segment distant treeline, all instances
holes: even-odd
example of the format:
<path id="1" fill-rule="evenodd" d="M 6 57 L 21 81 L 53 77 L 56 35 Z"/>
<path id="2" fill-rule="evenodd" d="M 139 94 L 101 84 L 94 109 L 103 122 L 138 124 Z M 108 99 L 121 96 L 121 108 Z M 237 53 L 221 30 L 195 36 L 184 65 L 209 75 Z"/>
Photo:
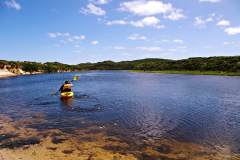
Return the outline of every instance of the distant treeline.
<path id="1" fill-rule="evenodd" d="M 23 61 L 25 62 L 14 61 L 10 61 L 0 60 L 0 68 L 6 66 L 14 68 L 19 68 L 24 71 L 32 73 L 33 72 L 61 72 L 70 71 L 93 70 L 133 70 L 156 71 L 170 70 L 187 71 L 213 71 L 236 72 L 240 72 L 240 56 L 234 56 L 232 57 L 211 57 L 205 58 L 199 57 L 180 60 L 174 60 L 162 59 L 152 58 L 130 61 L 122 61 L 120 62 L 106 61 L 95 63 L 83 63 L 76 65 L 71 65 L 54 62 L 40 63 Z"/>

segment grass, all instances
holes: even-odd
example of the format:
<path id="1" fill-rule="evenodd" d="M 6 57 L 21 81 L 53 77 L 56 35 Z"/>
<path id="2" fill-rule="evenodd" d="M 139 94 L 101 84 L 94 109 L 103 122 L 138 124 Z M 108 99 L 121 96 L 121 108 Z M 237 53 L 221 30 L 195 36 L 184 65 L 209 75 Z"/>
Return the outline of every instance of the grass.
<path id="1" fill-rule="evenodd" d="M 183 74 L 198 75 L 212 75 L 227 76 L 240 76 L 240 72 L 232 72 L 216 71 L 193 71 L 181 70 L 183 71 L 175 70 L 168 70 L 156 71 L 152 71 L 136 70 L 130 70 L 130 72 L 139 72 L 154 73 L 169 74 Z"/>

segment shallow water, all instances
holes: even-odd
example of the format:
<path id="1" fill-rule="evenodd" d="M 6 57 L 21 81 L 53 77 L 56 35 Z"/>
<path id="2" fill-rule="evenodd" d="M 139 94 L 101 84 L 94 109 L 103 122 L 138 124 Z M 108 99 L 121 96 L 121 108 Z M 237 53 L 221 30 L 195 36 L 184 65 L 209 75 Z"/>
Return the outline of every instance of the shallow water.
<path id="1" fill-rule="evenodd" d="M 33 121 L 26 126 L 41 131 L 46 131 L 50 129 L 58 129 L 62 131 L 76 136 L 75 130 L 89 126 L 96 126 L 109 129 L 108 134 L 127 139 L 129 144 L 132 137 L 139 138 L 139 141 L 146 140 L 172 139 L 181 142 L 187 142 L 201 145 L 217 151 L 227 146 L 230 153 L 240 153 L 240 77 L 210 76 L 177 75 L 142 73 L 131 73 L 124 71 L 94 71 L 88 72 L 38 75 L 30 76 L 22 76 L 0 80 L 0 113 L 9 117 L 14 121 L 28 118 L 37 119 L 40 117 L 45 121 Z M 71 79 L 75 75 L 79 75 L 81 80 L 73 82 L 75 95 L 74 99 L 70 101 L 61 101 L 58 96 L 51 96 L 60 86 L 64 80 Z M 112 129 L 117 126 L 117 131 Z"/>

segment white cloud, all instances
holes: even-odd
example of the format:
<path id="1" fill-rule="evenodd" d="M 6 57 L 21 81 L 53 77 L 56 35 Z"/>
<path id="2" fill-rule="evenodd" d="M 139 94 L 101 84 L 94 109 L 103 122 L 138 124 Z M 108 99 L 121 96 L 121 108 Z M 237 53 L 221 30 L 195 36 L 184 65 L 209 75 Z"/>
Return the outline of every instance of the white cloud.
<path id="1" fill-rule="evenodd" d="M 128 39 L 131 40 L 146 40 L 147 38 L 147 37 L 137 34 L 133 34 L 129 36 Z"/>
<path id="2" fill-rule="evenodd" d="M 230 27 L 225 29 L 224 31 L 229 35 L 235 35 L 240 34 L 240 26 L 238 27 Z"/>
<path id="3" fill-rule="evenodd" d="M 172 52 L 176 52 L 178 50 L 176 49 L 169 49 L 166 51 Z"/>
<path id="4" fill-rule="evenodd" d="M 227 45 L 231 45 L 236 43 L 234 42 L 227 42 L 227 41 L 222 44 Z"/>
<path id="5" fill-rule="evenodd" d="M 167 39 L 164 39 L 156 41 L 156 43 L 171 43 L 184 44 L 184 41 L 180 39 L 169 40 Z M 181 48 L 181 46 L 178 47 Z M 183 46 L 182 45 L 182 47 L 183 47 Z"/>
<path id="6" fill-rule="evenodd" d="M 199 2 L 207 2 L 214 3 L 221 2 L 221 0 L 199 0 Z"/>
<path id="7" fill-rule="evenodd" d="M 180 47 L 176 47 L 179 49 L 187 49 L 187 46 L 178 46 Z"/>
<path id="8" fill-rule="evenodd" d="M 86 37 L 84 35 L 80 35 L 80 36 L 75 35 L 74 37 L 73 35 L 73 39 L 78 40 L 84 40 Z"/>
<path id="9" fill-rule="evenodd" d="M 195 25 L 199 27 L 206 27 L 207 24 L 214 21 L 215 13 L 210 14 L 208 17 L 203 18 L 205 17 L 198 16 L 200 17 L 195 17 L 195 20 L 194 25 Z"/>
<path id="10" fill-rule="evenodd" d="M 164 40 L 162 40 L 160 41 L 165 43 L 170 41 L 166 39 L 162 39 Z"/>
<path id="11" fill-rule="evenodd" d="M 142 46 L 140 47 L 136 47 L 137 50 L 139 50 L 151 52 L 162 51 L 162 48 L 160 47 L 155 46 L 149 47 Z"/>
<path id="12" fill-rule="evenodd" d="M 227 20 L 223 20 L 219 21 L 216 25 L 221 27 L 225 27 L 230 26 L 230 22 Z"/>
<path id="13" fill-rule="evenodd" d="M 195 23 L 193 24 L 197 25 L 201 25 L 205 24 L 205 21 L 200 17 L 195 17 Z"/>
<path id="14" fill-rule="evenodd" d="M 71 35 L 71 34 L 67 32 L 63 33 L 59 32 L 49 32 L 48 35 L 49 37 L 54 39 L 58 39 L 61 44 L 64 44 L 71 43 L 75 45 L 79 44 L 78 43 L 86 38 L 84 35 Z"/>
<path id="15" fill-rule="evenodd" d="M 134 1 L 129 1 L 121 3 L 120 6 L 120 10 L 123 11 L 132 13 L 139 16 L 151 16 L 160 14 L 164 15 L 164 17 L 169 19 L 172 20 L 177 20 L 182 18 L 185 17 L 183 14 L 181 9 L 174 8 L 171 3 L 163 3 L 162 1 L 152 0 L 132 0 Z"/>
<path id="16" fill-rule="evenodd" d="M 74 45 L 75 48 L 79 48 L 81 46 L 79 45 Z"/>
<path id="17" fill-rule="evenodd" d="M 153 16 L 149 16 L 151 17 L 146 17 L 140 20 L 133 21 L 117 20 L 108 21 L 104 24 L 111 26 L 112 25 L 131 25 L 135 27 L 154 27 L 160 29 L 165 28 L 165 26 L 164 25 L 160 25 L 160 20 L 157 18 Z"/>
<path id="18" fill-rule="evenodd" d="M 86 8 L 82 8 L 80 11 L 81 13 L 88 14 L 93 14 L 99 16 L 104 16 L 106 13 L 106 11 L 101 8 L 94 5 L 94 4 L 91 3 L 87 5 Z"/>
<path id="19" fill-rule="evenodd" d="M 8 0 L 4 2 L 7 7 L 10 8 L 16 9 L 18 11 L 22 9 L 21 5 L 14 0 Z"/>
<path id="20" fill-rule="evenodd" d="M 107 4 L 112 0 L 91 0 L 89 1 L 95 4 L 102 5 Z"/>
<path id="21" fill-rule="evenodd" d="M 124 25 L 128 24 L 128 22 L 124 20 L 112 20 L 114 21 L 109 21 L 105 24 L 108 25 Z"/>
<path id="22" fill-rule="evenodd" d="M 48 33 L 48 36 L 51 38 L 56 38 L 57 37 L 56 33 Z"/>
<path id="23" fill-rule="evenodd" d="M 95 45 L 99 44 L 99 41 L 95 40 L 93 41 L 91 41 L 92 46 L 93 45 Z"/>
<path id="24" fill-rule="evenodd" d="M 159 19 L 153 16 L 149 17 L 146 17 L 140 20 L 136 21 L 131 21 L 130 24 L 136 27 L 143 27 L 148 26 L 157 27 L 160 21 Z"/>
<path id="25" fill-rule="evenodd" d="M 185 18 L 185 14 L 184 16 L 181 9 L 177 9 L 173 11 L 168 15 L 164 16 L 164 18 L 172 20 L 177 20 Z"/>
<path id="26" fill-rule="evenodd" d="M 113 49 L 118 50 L 125 50 L 126 48 L 122 46 L 114 46 Z"/>
<path id="27" fill-rule="evenodd" d="M 57 32 L 49 32 L 48 35 L 50 38 L 65 37 L 70 37 L 70 33 L 66 32 L 65 33 Z"/>
<path id="28" fill-rule="evenodd" d="M 185 43 L 182 41 L 184 40 L 176 39 L 172 41 L 175 43 L 179 43 L 180 44 Z"/>
<path id="29" fill-rule="evenodd" d="M 240 45 L 240 42 L 234 41 L 226 41 L 222 44 L 227 45 L 238 45 L 236 46 Z"/>

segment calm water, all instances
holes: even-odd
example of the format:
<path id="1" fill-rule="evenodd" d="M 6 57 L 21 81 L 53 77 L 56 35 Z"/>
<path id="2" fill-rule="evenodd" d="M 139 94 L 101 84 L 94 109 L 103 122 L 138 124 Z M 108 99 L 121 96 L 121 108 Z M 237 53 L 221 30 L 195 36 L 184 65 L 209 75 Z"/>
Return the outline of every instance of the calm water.
<path id="1" fill-rule="evenodd" d="M 84 118 L 87 122 L 96 124 L 100 126 L 116 125 L 124 129 L 124 133 L 118 134 L 131 134 L 142 137 L 155 139 L 162 138 L 173 138 L 177 140 L 197 143 L 210 146 L 222 146 L 227 145 L 231 146 L 232 152 L 239 153 L 240 149 L 240 77 L 208 76 L 176 75 L 141 73 L 131 73 L 123 71 L 105 71 L 99 72 L 92 72 L 36 75 L 34 76 L 23 76 L 7 79 L 0 79 L 0 113 L 8 115 L 15 120 L 28 117 L 32 117 L 41 112 L 48 121 L 44 123 L 33 123 L 30 127 L 36 128 L 40 130 L 52 128 L 56 128 L 69 131 L 79 127 L 84 127 L 83 123 L 79 123 L 79 118 Z M 75 75 L 80 75 L 80 80 L 74 82 L 75 97 L 72 101 L 66 102 L 62 102 L 58 96 L 51 96 L 51 93 L 56 92 L 65 79 L 71 79 Z"/>

